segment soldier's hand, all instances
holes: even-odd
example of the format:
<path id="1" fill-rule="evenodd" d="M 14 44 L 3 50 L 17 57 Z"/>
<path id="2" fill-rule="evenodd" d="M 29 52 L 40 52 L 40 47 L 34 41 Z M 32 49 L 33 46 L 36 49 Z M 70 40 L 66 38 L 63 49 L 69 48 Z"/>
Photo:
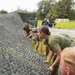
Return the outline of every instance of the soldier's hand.
<path id="1" fill-rule="evenodd" d="M 51 71 L 55 70 L 54 69 L 53 65 L 52 67 L 51 65 L 48 69 Z"/>

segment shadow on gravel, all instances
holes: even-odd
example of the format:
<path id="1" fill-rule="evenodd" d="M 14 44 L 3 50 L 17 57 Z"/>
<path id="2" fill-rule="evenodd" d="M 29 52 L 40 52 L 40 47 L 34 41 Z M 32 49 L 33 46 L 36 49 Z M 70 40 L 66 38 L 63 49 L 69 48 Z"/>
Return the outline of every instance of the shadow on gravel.
<path id="1" fill-rule="evenodd" d="M 33 47 L 31 41 L 27 38 L 23 38 L 22 33 L 23 22 L 20 17 L 18 13 L 11 13 L 7 14 L 0 14 L 0 75 L 50 75 L 50 71 L 47 69 L 50 65 L 43 62 L 46 60 L 45 56 L 40 54 L 37 52 L 33 50 Z"/>

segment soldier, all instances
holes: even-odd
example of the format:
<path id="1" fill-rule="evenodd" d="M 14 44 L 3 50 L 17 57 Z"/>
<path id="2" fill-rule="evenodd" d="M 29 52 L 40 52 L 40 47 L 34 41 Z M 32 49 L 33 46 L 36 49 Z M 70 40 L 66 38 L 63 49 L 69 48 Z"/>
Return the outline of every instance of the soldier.
<path id="1" fill-rule="evenodd" d="M 73 41 L 72 43 L 71 39 L 64 37 L 66 36 L 60 35 L 51 35 L 51 32 L 50 32 L 48 27 L 47 26 L 43 26 L 39 28 L 38 33 L 39 38 L 41 38 L 45 39 L 45 43 L 48 48 L 45 48 L 49 50 L 49 55 L 46 61 L 47 62 L 49 63 L 52 57 L 54 58 L 52 59 L 53 61 L 51 65 L 48 69 L 53 72 L 52 73 L 51 75 L 58 75 L 58 70 L 59 66 L 60 56 L 62 50 L 67 47 L 74 46 Z M 46 51 L 47 51 L 47 50 L 46 49 Z"/>
<path id="2" fill-rule="evenodd" d="M 42 53 L 42 48 L 43 40 L 42 39 L 38 37 L 37 32 L 38 34 L 38 28 L 34 28 L 36 27 L 32 28 L 32 30 L 29 36 L 27 36 L 31 39 L 29 40 L 33 40 L 35 43 L 35 50 L 39 51 L 38 50 L 38 47 L 40 51 L 38 52 Z"/>
<path id="3" fill-rule="evenodd" d="M 42 21 L 42 25 L 46 25 L 47 27 L 48 23 L 48 22 L 46 18 Z"/>
<path id="4" fill-rule="evenodd" d="M 25 21 L 23 28 L 22 27 L 22 32 L 24 37 L 28 36 L 30 31 L 29 26 L 30 26 L 29 21 Z"/>
<path id="5" fill-rule="evenodd" d="M 68 47 L 64 49 L 61 53 L 60 66 L 61 75 L 75 75 L 75 47 Z"/>

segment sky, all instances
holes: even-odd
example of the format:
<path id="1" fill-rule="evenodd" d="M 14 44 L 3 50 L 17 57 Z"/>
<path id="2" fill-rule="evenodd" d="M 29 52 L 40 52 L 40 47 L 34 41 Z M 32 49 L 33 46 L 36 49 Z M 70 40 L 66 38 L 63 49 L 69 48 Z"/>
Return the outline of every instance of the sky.
<path id="1" fill-rule="evenodd" d="M 38 7 L 37 4 L 39 2 L 43 0 L 0 0 L 0 10 L 4 10 L 8 12 L 12 12 L 18 9 L 18 8 L 29 11 L 36 11 Z M 74 1 L 75 1 L 75 0 L 74 0 Z"/>
<path id="2" fill-rule="evenodd" d="M 0 0 L 0 10 L 4 10 L 8 12 L 12 12 L 18 9 L 18 8 L 29 11 L 36 11 L 37 9 L 37 3 L 41 1 L 42 0 Z"/>

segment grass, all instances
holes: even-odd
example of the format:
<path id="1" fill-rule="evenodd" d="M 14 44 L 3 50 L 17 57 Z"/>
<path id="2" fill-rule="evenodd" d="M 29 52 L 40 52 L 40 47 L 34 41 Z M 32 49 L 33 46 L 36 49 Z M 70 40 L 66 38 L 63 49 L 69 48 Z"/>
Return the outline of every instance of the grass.
<path id="1" fill-rule="evenodd" d="M 59 28 L 75 28 L 75 21 L 72 21 L 68 22 L 64 22 L 56 23 L 56 26 L 54 27 Z"/>
<path id="2" fill-rule="evenodd" d="M 62 22 L 56 23 L 55 29 L 56 28 L 75 28 L 75 21 L 70 21 L 68 22 Z M 41 26 L 42 22 L 42 20 L 38 20 L 38 26 Z"/>
<path id="3" fill-rule="evenodd" d="M 38 20 L 38 24 L 36 25 L 41 26 L 42 22 L 42 20 Z"/>

